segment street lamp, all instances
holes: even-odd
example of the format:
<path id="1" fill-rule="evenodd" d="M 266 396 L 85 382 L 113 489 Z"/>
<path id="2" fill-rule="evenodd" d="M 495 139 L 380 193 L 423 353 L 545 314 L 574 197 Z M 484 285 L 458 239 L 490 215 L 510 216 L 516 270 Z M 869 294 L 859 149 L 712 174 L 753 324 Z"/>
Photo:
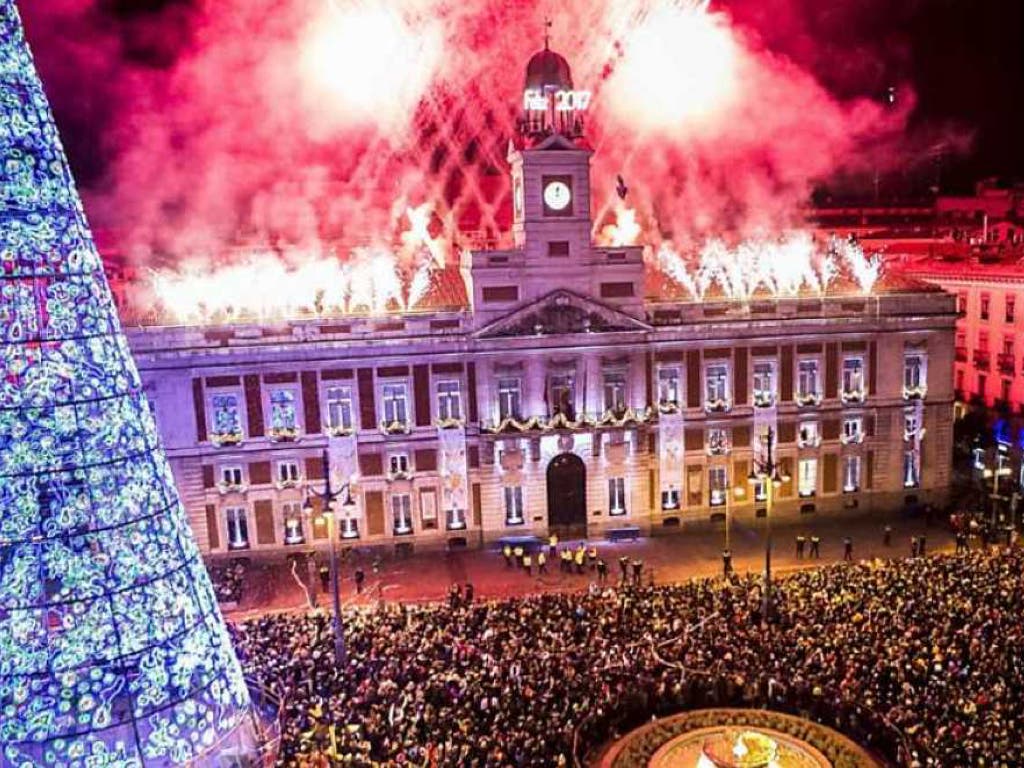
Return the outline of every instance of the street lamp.
<path id="1" fill-rule="evenodd" d="M 336 665 L 346 665 L 347 655 L 342 626 L 341 615 L 339 573 L 336 538 L 337 534 L 337 513 L 331 504 L 344 494 L 341 504 L 346 519 L 350 518 L 355 505 L 351 497 L 351 483 L 347 482 L 336 490 L 331 488 L 330 460 L 328 451 L 324 450 L 322 456 L 324 470 L 325 484 L 323 491 L 317 495 L 321 498 L 321 513 L 327 525 L 330 557 L 330 575 L 333 593 L 333 617 L 335 656 Z M 314 508 L 311 499 L 308 495 L 302 509 L 308 514 L 312 514 Z"/>
<path id="2" fill-rule="evenodd" d="M 765 441 L 765 455 L 763 459 L 752 458 L 752 466 L 747 478 L 751 484 L 766 481 L 766 526 L 765 549 L 765 568 L 762 613 L 766 622 L 769 618 L 771 609 L 771 551 L 772 547 L 771 514 L 775 489 L 788 479 L 780 474 L 774 455 L 775 434 L 773 428 L 768 428 Z"/>

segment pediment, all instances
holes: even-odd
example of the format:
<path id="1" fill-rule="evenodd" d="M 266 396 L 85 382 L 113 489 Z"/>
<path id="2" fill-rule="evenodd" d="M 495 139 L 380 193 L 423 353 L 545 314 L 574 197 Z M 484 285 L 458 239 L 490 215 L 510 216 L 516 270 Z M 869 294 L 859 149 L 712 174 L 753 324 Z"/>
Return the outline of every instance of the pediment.
<path id="1" fill-rule="evenodd" d="M 595 333 L 641 332 L 651 330 L 651 326 L 621 311 L 562 288 L 518 309 L 513 312 L 486 325 L 476 333 L 476 338 L 494 338 L 563 335 Z"/>

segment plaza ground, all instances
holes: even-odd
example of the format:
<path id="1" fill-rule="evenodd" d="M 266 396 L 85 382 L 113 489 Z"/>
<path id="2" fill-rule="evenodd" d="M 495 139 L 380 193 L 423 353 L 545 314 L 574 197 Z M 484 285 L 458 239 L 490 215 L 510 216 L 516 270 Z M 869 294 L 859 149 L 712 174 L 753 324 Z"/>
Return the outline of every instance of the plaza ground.
<path id="1" fill-rule="evenodd" d="M 378 600 L 412 602 L 446 599 L 452 583 L 473 585 L 476 598 L 503 598 L 543 592 L 585 589 L 596 577 L 588 571 L 583 575 L 560 573 L 558 562 L 548 562 L 548 574 L 528 576 L 521 568 L 508 568 L 500 551 L 495 547 L 452 551 L 432 550 L 397 558 L 391 549 L 358 547 L 347 552 L 341 566 L 342 596 L 346 605 L 370 605 Z M 912 537 L 925 535 L 928 552 L 952 550 L 955 542 L 946 520 L 930 520 L 902 512 L 889 515 L 832 516 L 772 523 L 773 553 L 772 572 L 778 574 L 843 560 L 844 536 L 852 538 L 854 559 L 910 557 Z M 608 564 L 610 583 L 618 578 L 620 556 L 643 560 L 643 582 L 668 583 L 721 574 L 725 523 L 689 522 L 674 531 L 629 542 L 588 541 Z M 224 612 L 234 620 L 260 612 L 299 609 L 308 604 L 305 593 L 297 580 L 314 585 L 314 599 L 326 606 L 330 597 L 322 593 L 319 578 L 303 563 L 291 564 L 280 554 L 250 561 L 239 605 Z M 766 531 L 764 520 L 732 521 L 730 537 L 734 571 L 763 573 Z M 796 536 L 821 537 L 820 560 L 808 559 L 809 542 L 803 560 L 796 557 Z M 357 567 L 365 572 L 363 594 L 356 594 L 354 574 Z M 882 541 L 886 524 L 892 527 L 892 543 L 887 547 Z"/>

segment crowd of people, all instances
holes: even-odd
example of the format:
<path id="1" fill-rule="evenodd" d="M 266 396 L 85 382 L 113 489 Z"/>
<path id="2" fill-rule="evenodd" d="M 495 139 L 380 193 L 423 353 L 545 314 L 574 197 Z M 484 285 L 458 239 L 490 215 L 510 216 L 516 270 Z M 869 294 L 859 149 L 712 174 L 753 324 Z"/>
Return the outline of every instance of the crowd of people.
<path id="1" fill-rule="evenodd" d="M 243 560 L 233 560 L 228 563 L 211 567 L 209 571 L 210 576 L 218 602 L 224 605 L 237 605 L 241 600 L 247 567 Z"/>
<path id="2" fill-rule="evenodd" d="M 869 747 L 898 757 L 903 764 L 947 768 L 1020 765 L 1020 741 L 1024 726 L 1024 554 L 1015 550 L 832 565 L 779 579 L 771 588 L 767 622 L 761 580 L 755 576 L 702 580 L 668 586 L 601 586 L 577 594 L 549 594 L 487 602 L 457 597 L 441 605 L 388 605 L 345 614 L 346 664 L 335 665 L 330 617 L 322 613 L 263 616 L 233 629 L 247 673 L 283 700 L 282 765 L 299 768 L 398 766 L 458 766 L 462 768 L 557 768 L 611 737 L 653 717 L 693 707 L 733 705 L 778 707 L 836 725 Z"/>

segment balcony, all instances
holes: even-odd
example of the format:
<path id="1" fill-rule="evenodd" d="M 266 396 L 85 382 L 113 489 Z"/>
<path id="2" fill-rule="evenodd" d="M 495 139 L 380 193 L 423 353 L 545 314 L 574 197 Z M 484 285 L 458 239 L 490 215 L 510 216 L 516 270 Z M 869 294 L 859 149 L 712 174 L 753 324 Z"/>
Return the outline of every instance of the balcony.
<path id="1" fill-rule="evenodd" d="M 955 346 L 955 358 L 956 362 L 966 363 L 968 359 L 968 349 L 964 346 Z"/>
<path id="2" fill-rule="evenodd" d="M 986 350 L 975 350 L 973 354 L 973 363 L 977 369 L 988 371 L 990 368 L 990 353 Z"/>
<path id="3" fill-rule="evenodd" d="M 804 393 L 796 393 L 795 400 L 798 407 L 817 407 L 822 401 L 822 395 L 817 392 L 808 392 Z"/>
<path id="4" fill-rule="evenodd" d="M 1015 359 L 1013 353 L 1000 353 L 997 357 L 997 365 L 1000 372 L 1010 376 L 1014 375 L 1015 369 Z"/>
<path id="5" fill-rule="evenodd" d="M 841 399 L 844 404 L 861 404 L 865 402 L 867 395 L 866 389 L 860 388 L 861 389 L 849 390 L 844 390 L 841 394 Z"/>
<path id="6" fill-rule="evenodd" d="M 756 408 L 770 408 L 775 406 L 775 396 L 774 392 L 768 391 L 754 391 L 753 403 Z"/>
<path id="7" fill-rule="evenodd" d="M 708 413 L 724 413 L 731 410 L 731 403 L 728 399 L 722 398 L 710 398 L 705 401 L 704 410 Z"/>

